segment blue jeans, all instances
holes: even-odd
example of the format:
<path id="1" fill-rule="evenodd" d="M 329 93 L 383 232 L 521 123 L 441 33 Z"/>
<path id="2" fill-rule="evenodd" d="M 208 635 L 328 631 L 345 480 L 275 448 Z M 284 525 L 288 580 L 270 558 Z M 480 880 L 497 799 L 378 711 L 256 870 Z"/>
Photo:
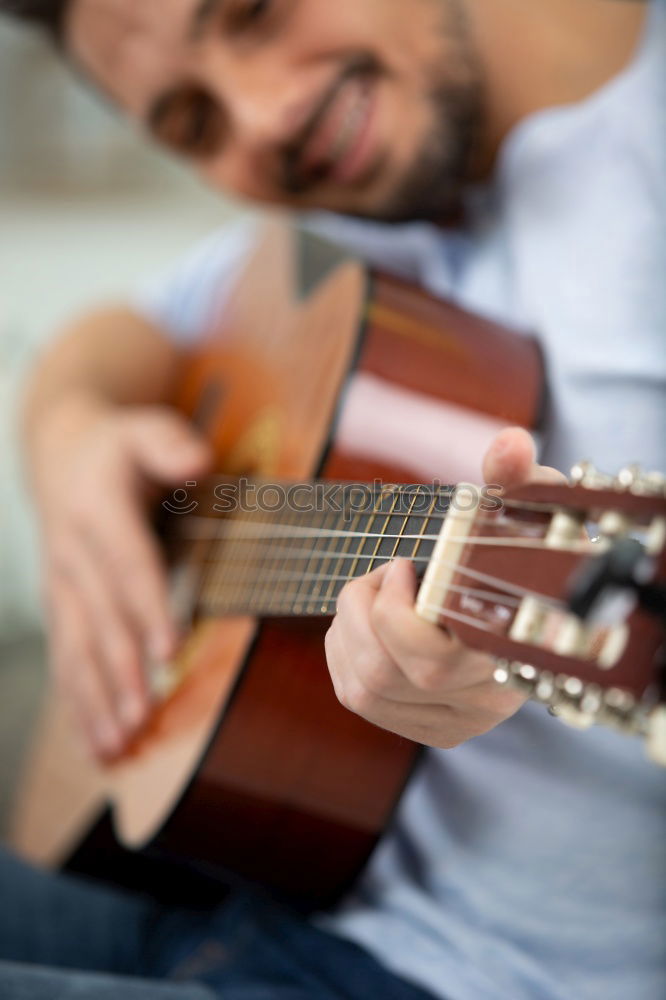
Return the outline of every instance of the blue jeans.
<path id="1" fill-rule="evenodd" d="M 199 911 L 164 907 L 150 900 L 73 878 L 36 871 L 0 849 L 0 999 L 5 1000 L 155 1000 L 371 1000 L 432 1000 L 427 994 L 390 974 L 357 946 L 315 928 L 308 920 L 270 899 L 249 889 L 234 890 L 217 908 Z"/>

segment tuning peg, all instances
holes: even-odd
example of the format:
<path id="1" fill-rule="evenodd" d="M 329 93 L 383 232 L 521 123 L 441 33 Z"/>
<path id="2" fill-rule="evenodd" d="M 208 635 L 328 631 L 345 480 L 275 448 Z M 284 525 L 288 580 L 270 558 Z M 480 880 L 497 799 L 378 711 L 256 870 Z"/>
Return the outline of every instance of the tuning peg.
<path id="1" fill-rule="evenodd" d="M 592 462 L 588 461 L 582 461 L 575 464 L 572 468 L 570 474 L 570 481 L 573 486 L 581 486 L 591 489 L 600 489 L 608 487 L 614 484 L 614 480 L 610 477 L 598 471 Z"/>
<path id="2" fill-rule="evenodd" d="M 660 472 L 654 471 L 644 472 L 639 465 L 630 465 L 620 470 L 614 481 L 615 488 L 621 490 L 643 495 L 658 496 L 666 494 L 666 479 Z"/>
<path id="3" fill-rule="evenodd" d="M 642 473 L 641 466 L 633 464 L 623 467 L 617 474 L 614 485 L 621 490 L 633 490 L 636 483 L 640 480 Z"/>
<path id="4" fill-rule="evenodd" d="M 596 475 L 596 469 L 590 461 L 584 460 L 577 463 L 571 468 L 570 475 L 570 481 L 572 485 L 584 485 L 586 480 L 591 474 Z"/>
<path id="5" fill-rule="evenodd" d="M 666 494 L 666 478 L 660 473 L 656 471 L 650 471 L 639 477 L 634 487 L 635 492 L 653 496 L 662 496 Z"/>
<path id="6" fill-rule="evenodd" d="M 610 726 L 625 732 L 641 732 L 645 724 L 644 714 L 633 695 L 626 691 L 616 688 L 610 688 L 605 691 L 603 697 L 603 703 L 600 713 L 601 721 Z"/>
<path id="7" fill-rule="evenodd" d="M 518 662 L 510 662 L 504 659 L 497 659 L 494 674 L 494 679 L 498 684 L 520 690 L 525 694 L 532 695 L 539 680 L 539 671 L 531 665 Z"/>
<path id="8" fill-rule="evenodd" d="M 666 704 L 660 704 L 653 709 L 648 718 L 646 743 L 648 755 L 654 762 L 666 768 Z"/>

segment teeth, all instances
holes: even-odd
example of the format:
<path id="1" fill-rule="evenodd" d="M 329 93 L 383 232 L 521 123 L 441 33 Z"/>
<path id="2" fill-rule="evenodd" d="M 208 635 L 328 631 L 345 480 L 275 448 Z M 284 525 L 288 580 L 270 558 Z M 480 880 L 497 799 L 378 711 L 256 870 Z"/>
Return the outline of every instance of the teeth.
<path id="1" fill-rule="evenodd" d="M 332 165 L 338 162 L 346 151 L 348 146 L 366 115 L 368 104 L 368 99 L 365 95 L 363 98 L 350 107 L 340 128 L 337 136 L 330 153 L 330 161 Z"/>

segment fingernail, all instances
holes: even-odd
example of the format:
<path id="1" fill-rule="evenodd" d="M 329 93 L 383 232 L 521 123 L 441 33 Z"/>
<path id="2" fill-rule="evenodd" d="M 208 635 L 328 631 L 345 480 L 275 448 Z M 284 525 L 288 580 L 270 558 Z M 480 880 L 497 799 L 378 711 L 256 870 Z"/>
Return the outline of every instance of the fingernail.
<path id="1" fill-rule="evenodd" d="M 403 567 L 404 559 L 393 559 L 389 565 L 386 573 L 385 580 L 392 579 L 399 576 L 403 573 Z"/>
<path id="2" fill-rule="evenodd" d="M 122 698 L 119 705 L 119 713 L 124 726 L 128 729 L 133 730 L 137 729 L 143 722 L 145 717 L 145 709 L 143 699 L 137 694 L 130 694 Z"/>
<path id="3" fill-rule="evenodd" d="M 149 657 L 153 660 L 162 661 L 168 660 L 173 655 L 175 644 L 175 640 L 173 636 L 166 633 L 155 634 L 149 641 L 148 648 Z"/>
<path id="4" fill-rule="evenodd" d="M 123 739 L 121 734 L 114 724 L 106 721 L 102 721 L 97 724 L 95 731 L 95 740 L 98 750 L 105 756 L 117 756 L 123 748 Z"/>

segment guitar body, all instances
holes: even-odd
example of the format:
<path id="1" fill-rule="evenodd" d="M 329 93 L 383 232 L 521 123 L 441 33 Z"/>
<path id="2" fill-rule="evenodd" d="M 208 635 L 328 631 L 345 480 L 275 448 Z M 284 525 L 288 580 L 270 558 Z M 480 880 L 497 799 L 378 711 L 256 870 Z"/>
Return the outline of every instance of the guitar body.
<path id="1" fill-rule="evenodd" d="M 504 425 L 538 426 L 544 398 L 541 362 L 535 342 L 438 301 L 395 279 L 369 274 L 358 261 L 278 222 L 268 224 L 224 311 L 224 324 L 190 356 L 174 403 L 200 426 L 215 448 L 217 472 L 266 480 L 310 480 L 314 477 L 365 482 L 378 478 L 393 483 L 481 481 L 480 458 L 490 440 Z M 318 906 L 331 902 L 358 874 L 390 817 L 417 759 L 419 747 L 369 724 L 342 708 L 333 691 L 323 654 L 327 618 L 234 618 L 195 621 L 179 658 L 182 684 L 162 705 L 131 753 L 105 773 L 102 780 L 115 805 L 115 828 L 122 843 L 136 849 L 153 844 L 168 855 L 188 858 L 217 870 L 230 870 Z M 174 501 L 187 517 L 188 499 Z"/>

